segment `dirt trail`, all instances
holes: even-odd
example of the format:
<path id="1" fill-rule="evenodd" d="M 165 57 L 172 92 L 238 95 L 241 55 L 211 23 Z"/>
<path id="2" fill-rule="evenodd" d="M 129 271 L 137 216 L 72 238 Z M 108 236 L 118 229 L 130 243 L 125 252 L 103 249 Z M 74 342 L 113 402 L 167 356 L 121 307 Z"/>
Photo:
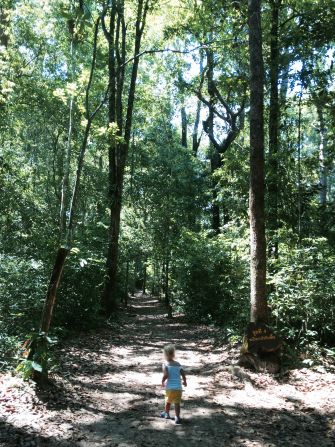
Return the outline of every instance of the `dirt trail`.
<path id="1" fill-rule="evenodd" d="M 41 391 L 7 376 L 0 377 L 0 447 L 20 446 L 27 447 L 60 446 L 96 447 L 207 446 L 259 446 L 266 447 L 305 446 L 332 447 L 334 443 L 335 374 L 302 370 L 290 373 L 282 383 L 265 374 L 254 374 L 238 369 L 232 371 L 229 367 L 236 352 L 228 347 L 213 350 L 211 329 L 186 324 L 180 316 L 170 321 L 165 318 L 164 310 L 154 298 L 137 296 L 130 301 L 130 311 L 122 317 L 121 327 L 115 326 L 98 334 L 83 336 L 62 346 L 59 351 L 62 375 L 55 375 L 52 387 Z M 177 427 L 173 421 L 158 418 L 163 404 L 163 392 L 160 386 L 161 378 L 162 348 L 165 343 L 174 343 L 178 351 L 178 360 L 184 365 L 188 378 L 188 386 L 185 390 L 182 409 L 183 424 Z"/>

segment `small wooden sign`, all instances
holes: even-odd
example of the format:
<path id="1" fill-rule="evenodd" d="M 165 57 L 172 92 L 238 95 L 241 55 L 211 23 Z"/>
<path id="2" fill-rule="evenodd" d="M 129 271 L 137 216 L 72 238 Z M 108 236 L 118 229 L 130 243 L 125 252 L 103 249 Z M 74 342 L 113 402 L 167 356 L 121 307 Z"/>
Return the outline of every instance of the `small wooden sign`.
<path id="1" fill-rule="evenodd" d="M 244 342 L 244 348 L 245 352 L 248 352 L 258 354 L 275 352 L 279 350 L 281 346 L 281 342 L 279 338 L 273 333 L 272 329 L 265 324 L 261 323 L 249 323 L 246 330 L 246 334 Z"/>

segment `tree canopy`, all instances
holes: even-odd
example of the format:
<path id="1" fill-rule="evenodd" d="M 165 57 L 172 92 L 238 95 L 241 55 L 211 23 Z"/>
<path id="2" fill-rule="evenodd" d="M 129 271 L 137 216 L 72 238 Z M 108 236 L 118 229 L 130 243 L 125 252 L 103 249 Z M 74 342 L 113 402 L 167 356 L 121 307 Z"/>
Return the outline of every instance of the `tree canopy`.
<path id="1" fill-rule="evenodd" d="M 155 295 L 165 302 L 169 316 L 182 311 L 191 322 L 220 325 L 228 334 L 242 334 L 250 316 L 250 291 L 253 303 L 263 300 L 261 306 L 253 307 L 252 320 L 267 320 L 287 342 L 313 352 L 334 347 L 335 311 L 335 222 L 334 109 L 335 1 L 327 0 L 216 1 L 212 0 L 118 0 L 111 2 L 88 0 L 2 0 L 0 9 L 0 350 L 2 365 L 7 365 L 17 346 L 33 333 L 50 332 L 51 336 L 63 337 L 69 333 L 98 327 L 108 319 L 116 321 L 116 312 L 127 305 L 128 296 L 138 290 Z M 255 251 L 255 226 L 248 224 L 255 214 L 261 219 L 262 247 Z M 250 256 L 255 269 L 262 270 L 259 286 L 254 287 L 252 266 L 250 279 Z M 255 48 L 249 39 L 253 25 L 258 29 Z M 256 24 L 250 19 L 255 4 L 260 7 Z M 248 187 L 251 171 L 251 192 L 258 181 L 256 202 Z M 262 109 L 261 122 L 254 114 Z"/>

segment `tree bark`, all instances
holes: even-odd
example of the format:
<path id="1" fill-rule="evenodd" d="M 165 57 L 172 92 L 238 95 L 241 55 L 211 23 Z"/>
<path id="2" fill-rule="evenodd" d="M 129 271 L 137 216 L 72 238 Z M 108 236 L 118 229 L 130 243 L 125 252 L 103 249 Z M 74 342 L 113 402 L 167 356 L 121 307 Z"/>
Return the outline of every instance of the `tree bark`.
<path id="1" fill-rule="evenodd" d="M 169 267 L 170 261 L 168 257 L 167 258 L 165 263 L 164 286 L 164 298 L 165 304 L 167 308 L 168 314 L 168 318 L 172 318 L 172 308 L 170 300 L 169 280 Z"/>
<path id="2" fill-rule="evenodd" d="M 279 117 L 280 111 L 278 86 L 279 72 L 279 9 L 281 4 L 281 0 L 270 0 L 271 8 L 270 59 L 270 96 L 269 119 L 269 166 L 268 181 L 269 203 L 268 222 L 270 233 L 270 248 L 269 253 L 278 259 L 278 161 L 279 139 Z"/>
<path id="3" fill-rule="evenodd" d="M 324 116 L 324 113 L 322 105 L 319 101 L 317 104 L 317 111 L 319 122 L 319 133 L 320 137 L 319 150 L 319 178 L 320 188 L 319 199 L 321 207 L 325 207 L 327 202 L 327 190 L 328 180 L 326 163 L 327 151 L 327 133 Z"/>
<path id="4" fill-rule="evenodd" d="M 129 274 L 129 260 L 127 260 L 126 265 L 125 285 L 125 292 L 124 290 L 125 295 L 124 300 L 125 306 L 127 309 L 128 305 L 128 292 Z"/>
<path id="5" fill-rule="evenodd" d="M 183 147 L 187 148 L 187 117 L 186 110 L 184 106 L 182 106 L 181 111 L 181 116 L 182 134 L 181 143 Z"/>
<path id="6" fill-rule="evenodd" d="M 300 246 L 301 238 L 301 229 L 302 207 L 302 187 L 301 164 L 301 160 L 302 138 L 301 126 L 302 120 L 302 105 L 303 85 L 301 85 L 301 89 L 299 94 L 298 109 L 298 125 L 297 148 L 297 169 L 298 203 L 298 229 L 297 227 L 298 233 L 298 240 Z"/>
<path id="7" fill-rule="evenodd" d="M 50 280 L 42 314 L 40 329 L 43 332 L 48 333 L 50 328 L 54 307 L 56 300 L 56 296 L 58 288 L 61 278 L 66 259 L 69 252 L 69 248 L 60 247 L 58 250 Z"/>
<path id="8" fill-rule="evenodd" d="M 217 147 L 213 143 L 210 138 L 210 160 L 212 179 L 212 228 L 216 234 L 220 234 L 220 208 L 217 199 L 217 182 L 214 178 L 215 171 L 221 167 L 221 157 Z M 213 110 L 215 94 L 213 89 L 214 77 L 214 59 L 212 50 L 207 50 L 207 69 L 208 67 L 207 76 L 207 86 L 209 97 L 209 101 L 210 105 L 208 109 L 207 131 L 208 131 L 209 135 L 214 135 L 214 112 Z"/>
<path id="9" fill-rule="evenodd" d="M 198 99 L 195 119 L 192 134 L 192 151 L 194 156 L 196 157 L 197 155 L 201 140 L 201 134 L 199 138 L 198 136 L 201 110 L 201 101 L 202 100 Z M 200 76 L 202 76 L 203 72 L 203 56 L 201 51 L 200 53 Z"/>
<path id="10" fill-rule="evenodd" d="M 112 136 L 109 151 L 109 189 L 110 217 L 108 250 L 106 262 L 106 272 L 105 283 L 102 300 L 106 314 L 109 315 L 117 309 L 117 277 L 119 244 L 120 224 L 124 178 L 124 173 L 130 144 L 136 85 L 142 36 L 145 26 L 147 13 L 149 8 L 149 0 L 137 0 L 137 15 L 135 29 L 135 40 L 131 71 L 130 83 L 126 101 L 126 115 L 124 120 L 123 114 L 124 104 L 124 75 L 126 56 L 126 27 L 124 17 L 124 1 L 121 0 L 117 3 L 113 2 L 111 9 L 110 27 L 108 32 L 103 21 L 104 32 L 109 44 L 109 84 L 111 88 L 109 98 L 109 123 L 117 125 L 116 137 Z"/>
<path id="11" fill-rule="evenodd" d="M 268 312 L 266 292 L 266 252 L 264 206 L 264 95 L 263 91 L 264 85 L 264 80 L 262 46 L 261 13 L 261 0 L 248 0 L 249 42 L 250 76 L 250 179 L 249 202 L 250 224 L 250 263 L 251 285 L 251 322 L 266 322 L 268 318 Z"/>
<path id="12" fill-rule="evenodd" d="M 70 167 L 71 157 L 72 143 L 73 123 L 74 101 L 74 95 L 75 94 L 71 93 L 69 101 L 69 122 L 67 139 L 65 155 L 64 172 L 62 182 L 61 192 L 60 213 L 60 240 L 62 241 L 65 232 L 66 224 L 66 214 L 68 203 L 68 191 L 69 185 Z M 74 33 L 72 30 L 70 48 L 71 71 L 70 78 L 73 83 L 75 74 L 74 47 Z"/>
<path id="13" fill-rule="evenodd" d="M 142 294 L 145 295 L 146 293 L 147 277 L 147 270 L 146 263 L 144 263 L 143 268 L 143 277 Z"/>

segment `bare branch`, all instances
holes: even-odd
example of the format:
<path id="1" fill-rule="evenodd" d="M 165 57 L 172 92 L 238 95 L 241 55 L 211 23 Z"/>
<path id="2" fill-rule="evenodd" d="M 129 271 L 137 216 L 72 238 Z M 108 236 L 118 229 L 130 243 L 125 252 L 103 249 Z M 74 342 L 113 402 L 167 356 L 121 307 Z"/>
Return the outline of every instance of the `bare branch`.
<path id="1" fill-rule="evenodd" d="M 196 95 L 208 108 L 212 110 L 214 114 L 224 121 L 229 123 L 229 119 L 218 111 L 211 102 L 205 99 L 201 92 L 195 90 L 193 91 Z"/>

